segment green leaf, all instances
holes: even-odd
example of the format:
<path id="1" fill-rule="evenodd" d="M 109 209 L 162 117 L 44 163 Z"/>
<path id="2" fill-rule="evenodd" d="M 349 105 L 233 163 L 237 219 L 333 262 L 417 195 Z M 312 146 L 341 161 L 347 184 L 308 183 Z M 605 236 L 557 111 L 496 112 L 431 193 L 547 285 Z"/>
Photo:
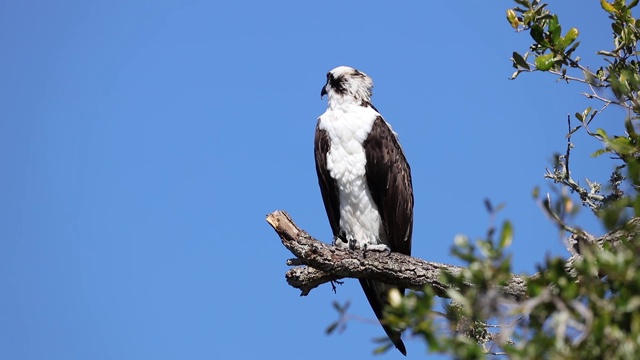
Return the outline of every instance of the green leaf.
<path id="1" fill-rule="evenodd" d="M 601 3 L 601 7 L 607 12 L 609 13 L 613 13 L 616 11 L 614 7 L 609 3 L 605 0 L 601 0 L 600 3 Z"/>
<path id="2" fill-rule="evenodd" d="M 592 153 L 590 156 L 594 158 L 601 156 L 603 154 L 608 152 L 608 150 L 604 149 L 599 149 Z"/>
<path id="3" fill-rule="evenodd" d="M 531 27 L 530 34 L 533 39 L 537 43 L 541 45 L 546 45 L 547 43 L 544 38 L 544 30 L 541 25 L 537 24 L 532 25 Z"/>
<path id="4" fill-rule="evenodd" d="M 605 131 L 606 130 L 604 130 L 600 128 L 599 127 L 596 131 L 596 134 L 601 136 L 604 139 L 602 140 L 606 140 L 608 137 Z"/>
<path id="5" fill-rule="evenodd" d="M 565 47 L 565 48 L 571 44 L 575 41 L 579 34 L 579 32 L 577 28 L 573 27 L 567 33 L 564 38 L 563 43 L 563 47 Z"/>
<path id="6" fill-rule="evenodd" d="M 583 115 L 577 112 L 574 115 L 576 118 L 582 122 L 584 121 L 584 119 Z"/>
<path id="7" fill-rule="evenodd" d="M 622 35 L 621 34 L 623 30 L 623 26 L 621 24 L 617 23 L 613 23 L 611 24 L 612 30 L 613 30 L 615 34 L 620 35 Z"/>
<path id="8" fill-rule="evenodd" d="M 638 139 L 638 135 L 631 120 L 630 119 L 626 119 L 625 122 L 625 129 L 630 138 L 634 139 Z"/>
<path id="9" fill-rule="evenodd" d="M 624 137 L 618 137 L 613 139 L 609 139 L 606 145 L 616 152 L 620 154 L 627 155 L 634 153 L 636 149 L 631 142 L 630 138 Z"/>
<path id="10" fill-rule="evenodd" d="M 632 9 L 633 7 L 637 6 L 640 0 L 634 0 L 630 2 L 627 6 L 628 9 Z"/>
<path id="11" fill-rule="evenodd" d="M 530 67 L 524 58 L 518 53 L 514 51 L 512 55 L 512 58 L 515 64 L 518 66 L 527 70 L 530 70 Z"/>
<path id="12" fill-rule="evenodd" d="M 561 26 L 559 23 L 558 17 L 557 15 L 553 15 L 553 16 L 549 22 L 548 26 L 548 30 L 551 38 L 551 43 L 554 45 L 558 44 L 559 41 L 561 37 Z"/>
<path id="13" fill-rule="evenodd" d="M 553 52 L 548 54 L 537 56 L 534 63 L 535 63 L 537 69 L 543 71 L 547 71 L 551 69 L 554 65 L 555 61 L 554 60 L 554 56 Z"/>
<path id="14" fill-rule="evenodd" d="M 507 12 L 507 19 L 511 25 L 514 29 L 517 29 L 520 24 L 520 23 L 514 10 L 512 9 L 508 9 Z"/>
<path id="15" fill-rule="evenodd" d="M 512 243 L 513 239 L 513 228 L 510 222 L 508 220 L 503 223 L 502 231 L 501 231 L 499 244 L 501 248 L 509 247 Z"/>
<path id="16" fill-rule="evenodd" d="M 392 348 L 392 343 L 388 343 L 390 344 L 383 345 L 374 349 L 374 354 L 378 355 L 386 352 L 390 349 Z"/>
<path id="17" fill-rule="evenodd" d="M 539 186 L 538 188 L 537 186 L 533 188 L 532 193 L 532 197 L 535 199 L 537 199 L 539 195 L 540 191 Z"/>
<path id="18" fill-rule="evenodd" d="M 581 113 L 583 119 L 587 119 L 588 115 L 591 113 L 592 109 L 592 107 L 589 107 L 585 109 L 582 113 L 582 115 Z"/>

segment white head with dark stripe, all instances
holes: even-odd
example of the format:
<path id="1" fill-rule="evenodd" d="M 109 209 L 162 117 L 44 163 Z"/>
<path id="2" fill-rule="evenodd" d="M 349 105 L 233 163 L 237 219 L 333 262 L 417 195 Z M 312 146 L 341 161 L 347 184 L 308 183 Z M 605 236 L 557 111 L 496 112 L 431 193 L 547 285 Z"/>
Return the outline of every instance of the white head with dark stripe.
<path id="1" fill-rule="evenodd" d="M 352 99 L 361 104 L 369 103 L 372 95 L 373 82 L 371 78 L 363 72 L 347 66 L 340 66 L 333 69 L 327 73 L 327 81 L 321 92 L 321 97 L 328 95 L 330 104 L 335 100 L 342 99 L 343 101 Z"/>

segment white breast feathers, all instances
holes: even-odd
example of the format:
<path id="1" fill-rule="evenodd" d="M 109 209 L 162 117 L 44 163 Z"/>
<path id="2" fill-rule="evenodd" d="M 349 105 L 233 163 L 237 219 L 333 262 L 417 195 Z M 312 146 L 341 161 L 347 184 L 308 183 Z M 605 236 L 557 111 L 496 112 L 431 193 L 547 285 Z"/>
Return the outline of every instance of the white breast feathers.
<path id="1" fill-rule="evenodd" d="M 336 180 L 339 191 L 340 213 L 340 228 L 345 234 L 349 242 L 355 240 L 357 248 L 363 248 L 370 245 L 387 244 L 386 238 L 381 238 L 382 223 L 379 213 L 368 188 L 365 171 L 366 159 L 363 143 L 368 136 L 375 120 L 380 115 L 370 107 L 353 106 L 346 109 L 328 109 L 320 118 L 319 128 L 326 131 L 330 141 L 330 149 L 327 155 L 327 167 L 331 177 Z"/>

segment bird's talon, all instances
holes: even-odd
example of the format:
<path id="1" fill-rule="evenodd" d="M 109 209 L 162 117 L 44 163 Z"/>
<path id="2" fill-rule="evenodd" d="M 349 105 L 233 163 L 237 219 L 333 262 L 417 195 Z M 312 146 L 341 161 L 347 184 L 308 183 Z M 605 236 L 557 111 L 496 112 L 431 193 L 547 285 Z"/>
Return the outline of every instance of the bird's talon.
<path id="1" fill-rule="evenodd" d="M 333 238 L 333 246 L 340 246 L 344 244 L 348 243 L 348 241 L 346 237 L 346 234 L 344 230 L 340 230 L 338 234 Z M 338 243 L 341 242 L 342 244 Z"/>

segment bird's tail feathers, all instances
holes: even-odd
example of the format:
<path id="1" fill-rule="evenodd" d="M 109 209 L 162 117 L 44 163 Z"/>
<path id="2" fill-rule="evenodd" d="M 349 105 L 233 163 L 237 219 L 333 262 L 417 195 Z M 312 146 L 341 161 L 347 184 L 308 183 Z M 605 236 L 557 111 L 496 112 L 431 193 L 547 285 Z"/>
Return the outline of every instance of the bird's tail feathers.
<path id="1" fill-rule="evenodd" d="M 393 328 L 383 323 L 383 309 L 388 303 L 388 295 L 390 290 L 394 288 L 398 289 L 403 296 L 404 294 L 404 289 L 396 286 L 369 279 L 359 279 L 361 285 L 370 304 L 388 337 L 399 351 L 406 356 L 406 348 L 401 338 L 401 330 Z"/>

